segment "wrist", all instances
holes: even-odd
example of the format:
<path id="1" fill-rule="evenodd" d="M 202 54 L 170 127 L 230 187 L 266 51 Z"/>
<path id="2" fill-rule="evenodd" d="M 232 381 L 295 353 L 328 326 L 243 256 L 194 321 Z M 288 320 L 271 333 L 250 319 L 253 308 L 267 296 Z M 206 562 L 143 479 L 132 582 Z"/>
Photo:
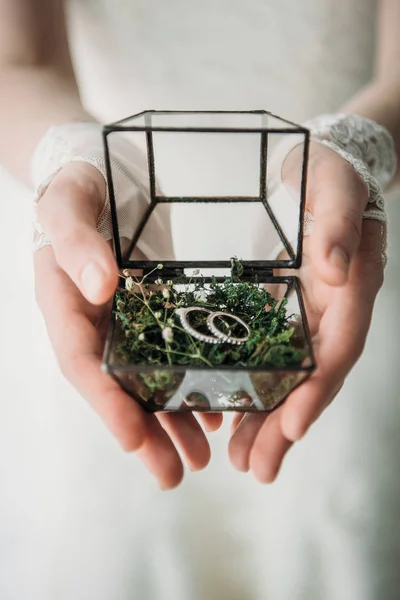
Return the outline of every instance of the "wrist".
<path id="1" fill-rule="evenodd" d="M 48 128 L 59 124 L 74 121 L 93 121 L 93 117 L 84 110 L 81 103 L 78 90 L 73 77 L 58 71 L 53 67 L 4 66 L 0 67 L 0 87 L 1 91 L 0 104 L 0 161 L 11 174 L 26 184 L 30 185 L 30 163 L 36 147 Z"/>
<path id="2" fill-rule="evenodd" d="M 105 158 L 102 125 L 91 122 L 74 122 L 52 127 L 45 133 L 37 147 L 32 160 L 32 181 L 36 190 L 35 203 L 36 209 L 40 204 L 40 200 L 54 179 L 60 183 L 65 171 L 78 165 L 80 170 L 86 173 L 89 167 L 96 170 L 96 177 L 90 180 L 98 182 L 104 192 L 96 197 L 103 200 L 97 223 L 97 230 L 106 241 L 111 240 L 114 236 L 110 198 L 106 184 L 108 177 L 107 165 L 112 173 L 113 192 L 118 226 L 118 238 L 127 240 L 129 245 L 146 210 L 151 203 L 147 157 L 141 148 L 130 141 L 126 136 L 114 133 L 111 137 L 112 151 L 108 165 Z M 164 203 L 147 225 L 138 245 L 139 250 L 151 260 L 165 254 L 173 255 L 172 242 L 169 230 L 170 207 Z M 37 218 L 37 209 L 34 218 L 34 227 L 36 232 L 34 250 L 38 250 L 43 246 L 51 243 Z"/>

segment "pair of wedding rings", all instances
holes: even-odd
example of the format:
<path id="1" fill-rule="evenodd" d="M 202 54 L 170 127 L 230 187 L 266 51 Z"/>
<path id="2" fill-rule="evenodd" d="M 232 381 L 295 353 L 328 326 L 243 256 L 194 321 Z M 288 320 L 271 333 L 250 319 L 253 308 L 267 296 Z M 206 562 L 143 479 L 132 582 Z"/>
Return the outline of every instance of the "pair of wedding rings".
<path id="1" fill-rule="evenodd" d="M 213 312 L 207 309 L 199 307 L 189 307 L 187 308 L 180 308 L 175 311 L 178 316 L 179 316 L 182 327 L 191 335 L 200 341 L 213 344 L 222 343 L 228 343 L 236 345 L 242 344 L 246 342 L 250 335 L 250 328 L 243 320 L 236 316 L 229 313 L 219 311 Z M 203 312 L 208 314 L 206 322 L 207 327 L 213 335 L 207 335 L 200 332 L 189 324 L 188 315 L 192 312 Z M 229 323 L 226 322 L 227 319 L 232 319 L 241 325 L 246 330 L 246 335 L 242 337 L 235 337 L 222 331 L 216 326 L 215 321 L 217 318 L 223 321 L 229 331 Z"/>

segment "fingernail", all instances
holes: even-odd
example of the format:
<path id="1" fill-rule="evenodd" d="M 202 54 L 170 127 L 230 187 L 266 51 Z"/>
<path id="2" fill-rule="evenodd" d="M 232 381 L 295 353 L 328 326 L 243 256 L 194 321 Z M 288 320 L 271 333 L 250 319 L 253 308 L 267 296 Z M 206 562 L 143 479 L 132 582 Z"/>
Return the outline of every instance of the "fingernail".
<path id="1" fill-rule="evenodd" d="M 346 273 L 348 272 L 350 263 L 348 254 L 344 250 L 338 246 L 335 246 L 331 252 L 330 256 L 330 260 L 331 264 L 340 269 Z"/>
<path id="2" fill-rule="evenodd" d="M 96 301 L 98 297 L 101 293 L 105 282 L 105 274 L 102 268 L 95 262 L 89 262 L 84 268 L 81 275 L 81 283 L 86 297 L 90 300 Z"/>

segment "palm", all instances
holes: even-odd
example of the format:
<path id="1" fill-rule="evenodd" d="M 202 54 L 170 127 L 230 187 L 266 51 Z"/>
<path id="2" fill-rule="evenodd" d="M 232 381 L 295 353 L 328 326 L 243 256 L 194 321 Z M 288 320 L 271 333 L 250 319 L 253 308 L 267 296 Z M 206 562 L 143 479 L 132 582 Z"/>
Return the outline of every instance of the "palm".
<path id="1" fill-rule="evenodd" d="M 381 226 L 378 221 L 364 221 L 361 229 L 361 220 L 364 207 L 365 190 L 349 167 L 328 155 L 328 162 L 321 170 L 317 160 L 313 171 L 309 175 L 309 194 L 306 202 L 317 220 L 311 236 L 305 238 L 303 246 L 303 263 L 300 274 L 306 311 L 312 337 L 317 366 L 310 378 L 292 392 L 284 404 L 268 416 L 257 414 L 235 417 L 229 449 L 231 459 L 236 468 L 243 471 L 252 470 L 257 479 L 265 482 L 274 480 L 284 456 L 294 441 L 300 439 L 341 388 L 345 378 L 361 354 L 369 327 L 375 298 L 382 283 Z M 330 237 L 337 243 L 343 244 L 348 236 L 348 245 L 351 258 L 345 280 L 338 266 L 329 260 L 332 243 Z M 357 222 L 353 224 L 349 218 L 357 214 Z M 360 227 L 360 237 L 356 235 Z"/>
<path id="2" fill-rule="evenodd" d="M 315 343 L 321 327 L 324 315 L 329 314 L 329 309 L 333 304 L 338 296 L 346 295 L 346 284 L 341 287 L 332 286 L 318 276 L 318 272 L 311 259 L 310 252 L 310 240 L 306 238 L 304 241 L 303 254 L 303 264 L 300 273 L 300 277 L 304 302 L 306 311 L 308 324 L 312 338 Z"/>
<path id="3" fill-rule="evenodd" d="M 135 451 L 164 488 L 176 486 L 182 477 L 183 467 L 178 448 L 192 470 L 204 467 L 209 460 L 210 450 L 202 428 L 192 414 L 149 414 L 130 398 L 111 377 L 101 372 L 101 358 L 110 310 L 109 300 L 117 283 L 117 269 L 110 247 L 95 230 L 98 216 L 104 202 L 105 184 L 100 174 L 91 165 L 72 163 L 62 169 L 41 199 L 38 209 L 40 222 L 51 236 L 53 247 L 42 248 L 35 256 L 35 267 L 37 296 L 61 369 L 80 394 L 87 399 L 126 451 Z M 374 300 L 382 279 L 379 222 L 364 222 L 361 242 L 359 232 L 367 192 L 351 169 L 329 152 L 320 159 L 321 149 L 316 147 L 317 160 L 311 161 L 307 202 L 316 219 L 313 235 L 304 243 L 304 263 L 300 274 L 315 348 L 318 367 L 309 379 L 292 393 L 285 404 L 267 418 L 262 413 L 245 416 L 230 441 L 230 455 L 235 466 L 242 470 L 252 469 L 259 480 L 273 480 L 292 441 L 300 438 L 334 396 L 360 353 L 367 333 Z M 333 244 L 345 244 L 352 262 L 347 274 L 329 259 Z M 221 415 L 202 415 L 206 428 L 215 429 L 221 422 Z M 85 278 L 89 266 L 89 279 Z"/>
<path id="4" fill-rule="evenodd" d="M 98 172 L 91 166 L 74 163 L 66 166 L 54 180 L 39 203 L 39 218 L 51 236 L 53 247 L 45 247 L 35 254 L 35 272 L 37 300 L 45 319 L 50 338 L 63 373 L 77 390 L 91 405 L 126 451 L 136 451 L 149 470 L 154 474 L 162 488 L 170 488 L 178 484 L 183 474 L 183 464 L 179 452 L 192 470 L 204 468 L 210 459 L 210 449 L 203 430 L 193 414 L 149 414 L 121 389 L 117 382 L 101 371 L 101 358 L 111 310 L 110 299 L 117 283 L 117 267 L 110 247 L 96 231 L 96 222 L 104 200 L 104 182 Z M 90 281 L 83 277 L 84 266 L 99 265 L 105 279 L 100 287 L 93 277 L 100 272 L 92 268 Z M 208 431 L 217 428 L 221 422 L 221 415 L 202 415 L 202 421 Z"/>

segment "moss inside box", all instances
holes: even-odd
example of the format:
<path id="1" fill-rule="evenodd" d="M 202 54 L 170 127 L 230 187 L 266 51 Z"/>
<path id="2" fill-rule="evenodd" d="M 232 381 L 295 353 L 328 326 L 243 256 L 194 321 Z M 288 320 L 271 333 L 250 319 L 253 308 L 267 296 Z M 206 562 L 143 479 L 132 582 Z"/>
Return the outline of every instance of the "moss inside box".
<path id="1" fill-rule="evenodd" d="M 117 348 L 117 354 L 123 364 L 141 364 L 153 366 L 180 365 L 191 367 L 205 366 L 214 367 L 221 365 L 241 367 L 286 367 L 300 364 L 307 354 L 297 338 L 293 315 L 287 315 L 287 299 L 275 299 L 265 286 L 255 281 L 241 281 L 243 269 L 239 260 L 233 258 L 231 272 L 223 281 L 212 280 L 207 282 L 197 271 L 192 278 L 179 273 L 174 279 L 163 280 L 161 263 L 156 269 L 158 277 L 154 280 L 150 273 L 143 277 L 136 277 L 125 272 L 125 288 L 119 289 L 116 296 L 115 313 L 121 329 L 122 339 Z M 234 345 L 228 342 L 211 344 L 195 338 L 183 328 L 179 315 L 179 309 L 197 307 L 207 309 L 190 313 L 190 324 L 196 331 L 210 336 L 207 320 L 208 314 L 221 311 L 238 317 L 248 325 L 250 334 L 244 343 Z M 233 320 L 222 319 L 215 324 L 228 336 L 243 337 L 243 325 Z"/>

